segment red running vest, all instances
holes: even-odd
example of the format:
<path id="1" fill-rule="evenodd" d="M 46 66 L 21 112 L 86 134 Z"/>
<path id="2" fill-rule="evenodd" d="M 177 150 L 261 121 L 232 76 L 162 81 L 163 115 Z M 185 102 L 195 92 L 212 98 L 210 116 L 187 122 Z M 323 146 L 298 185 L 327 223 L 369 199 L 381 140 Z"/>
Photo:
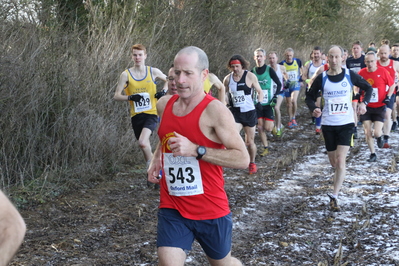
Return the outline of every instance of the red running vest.
<path id="1" fill-rule="evenodd" d="M 160 181 L 161 186 L 160 193 L 160 204 L 159 208 L 169 208 L 178 210 L 183 217 L 193 220 L 203 220 L 220 218 L 230 213 L 227 196 L 224 188 L 223 167 L 209 163 L 202 160 L 198 160 L 200 170 L 202 178 L 203 194 L 184 196 L 176 196 L 170 195 L 166 180 L 165 171 L 172 171 L 173 176 L 180 176 L 176 182 L 182 182 L 183 177 L 187 174 L 184 168 L 184 163 L 187 158 L 179 156 L 171 159 L 182 162 L 182 170 L 178 175 L 176 168 L 165 168 L 165 158 L 164 153 L 172 153 L 167 143 L 169 139 L 174 136 L 174 131 L 186 137 L 193 143 L 210 148 L 225 149 L 223 145 L 210 140 L 201 132 L 199 123 L 201 115 L 209 103 L 216 99 L 208 94 L 189 114 L 182 116 L 177 116 L 173 114 L 173 106 L 180 96 L 174 94 L 166 105 L 160 124 L 158 134 L 161 144 L 163 175 Z M 189 186 L 190 184 L 184 179 L 183 184 Z M 195 158 L 191 158 L 196 164 Z"/>

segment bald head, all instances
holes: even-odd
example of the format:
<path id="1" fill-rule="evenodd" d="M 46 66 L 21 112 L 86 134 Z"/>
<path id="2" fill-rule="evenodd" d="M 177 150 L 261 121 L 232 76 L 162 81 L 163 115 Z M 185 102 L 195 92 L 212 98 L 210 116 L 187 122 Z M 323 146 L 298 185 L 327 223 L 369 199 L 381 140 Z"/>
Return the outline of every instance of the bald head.
<path id="1" fill-rule="evenodd" d="M 390 51 L 390 47 L 388 45 L 384 44 L 385 45 L 381 45 L 378 50 L 378 55 L 380 59 L 381 62 L 385 62 L 389 60 Z"/>
<path id="2" fill-rule="evenodd" d="M 329 65 L 331 70 L 336 71 L 340 71 L 342 65 L 342 61 L 343 51 L 342 47 L 341 47 L 337 45 L 332 45 L 334 46 L 331 46 L 328 52 L 328 59 Z"/>
<path id="3" fill-rule="evenodd" d="M 201 49 L 195 46 L 189 46 L 182 49 L 176 54 L 175 59 L 176 61 L 176 58 L 183 54 L 189 55 L 193 55 L 196 54 L 197 56 L 196 68 L 197 68 L 201 71 L 209 68 L 209 63 L 208 58 L 205 52 Z"/>

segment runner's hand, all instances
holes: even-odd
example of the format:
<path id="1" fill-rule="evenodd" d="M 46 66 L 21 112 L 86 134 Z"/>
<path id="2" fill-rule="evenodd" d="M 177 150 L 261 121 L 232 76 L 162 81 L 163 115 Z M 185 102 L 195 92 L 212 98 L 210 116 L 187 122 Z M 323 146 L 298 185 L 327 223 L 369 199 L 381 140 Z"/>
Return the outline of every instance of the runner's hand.
<path id="1" fill-rule="evenodd" d="M 273 97 L 270 102 L 270 106 L 273 107 L 276 105 L 277 101 L 277 96 L 273 96 Z"/>
<path id="2" fill-rule="evenodd" d="M 284 88 L 288 89 L 290 86 L 291 81 L 290 80 L 286 80 L 284 83 Z"/>
<path id="3" fill-rule="evenodd" d="M 383 102 L 387 105 L 390 103 L 391 98 L 387 95 Z"/>
<path id="4" fill-rule="evenodd" d="M 134 95 L 129 95 L 128 98 L 129 101 L 139 102 L 141 99 L 144 99 L 142 95 L 138 94 L 132 94 Z"/>
<path id="5" fill-rule="evenodd" d="M 167 93 L 163 90 L 160 91 L 156 93 L 155 93 L 154 97 L 157 99 L 159 99 Z"/>

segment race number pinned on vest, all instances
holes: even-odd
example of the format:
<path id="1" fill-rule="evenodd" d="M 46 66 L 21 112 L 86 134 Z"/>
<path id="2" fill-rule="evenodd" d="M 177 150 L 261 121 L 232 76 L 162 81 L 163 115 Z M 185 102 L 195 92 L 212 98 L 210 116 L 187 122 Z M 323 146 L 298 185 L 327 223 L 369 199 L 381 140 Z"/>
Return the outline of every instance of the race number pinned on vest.
<path id="1" fill-rule="evenodd" d="M 349 108 L 353 108 L 352 107 L 349 102 L 347 97 L 336 97 L 328 100 L 329 115 L 345 115 L 349 114 Z"/>
<path id="2" fill-rule="evenodd" d="M 269 102 L 269 91 L 267 90 L 263 90 L 264 98 L 263 97 L 263 102 L 261 103 L 265 104 L 268 104 Z"/>
<path id="3" fill-rule="evenodd" d="M 379 97 L 379 93 L 378 88 L 373 88 L 373 91 L 370 99 L 370 103 L 374 103 L 378 102 Z"/>
<path id="4" fill-rule="evenodd" d="M 287 71 L 287 72 L 289 79 L 289 80 L 293 81 L 297 81 L 298 79 L 298 71 L 296 70 L 290 70 L 292 71 Z"/>
<path id="5" fill-rule="evenodd" d="M 136 113 L 147 111 L 152 109 L 151 99 L 150 98 L 150 94 L 145 92 L 146 93 L 140 93 L 138 94 L 142 96 L 142 100 L 141 98 L 140 101 L 136 102 L 134 102 L 134 109 Z"/>
<path id="6" fill-rule="evenodd" d="M 232 93 L 233 103 L 234 107 L 240 107 L 244 105 L 245 103 L 245 95 L 243 90 L 239 90 L 241 91 L 233 91 Z"/>
<path id="7" fill-rule="evenodd" d="M 178 156 L 174 157 L 172 153 L 163 153 L 164 161 L 164 169 L 166 178 L 166 182 L 168 190 L 170 195 L 177 196 L 189 196 L 202 194 L 204 193 L 203 188 L 202 178 L 200 169 L 199 162 L 195 157 L 190 157 Z"/>

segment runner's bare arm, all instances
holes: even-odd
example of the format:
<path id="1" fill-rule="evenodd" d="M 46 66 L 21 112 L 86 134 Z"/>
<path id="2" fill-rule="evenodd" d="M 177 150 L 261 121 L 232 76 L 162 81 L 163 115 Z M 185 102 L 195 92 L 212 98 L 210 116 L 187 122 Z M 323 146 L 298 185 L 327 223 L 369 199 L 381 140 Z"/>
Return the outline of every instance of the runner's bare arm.
<path id="1" fill-rule="evenodd" d="M 22 242 L 24 238 L 26 230 L 26 226 L 23 219 L 17 210 L 4 194 L 0 190 L 0 265 L 8 265 L 9 261 L 12 259 Z"/>
<path id="2" fill-rule="evenodd" d="M 262 103 L 263 101 L 264 96 L 263 91 L 260 86 L 257 78 L 256 75 L 251 72 L 248 72 L 247 77 L 249 76 L 250 82 L 251 82 L 249 86 L 250 87 L 254 88 L 256 90 L 258 99 L 258 102 Z"/>
<path id="3" fill-rule="evenodd" d="M 242 139 L 237 130 L 231 130 L 235 127 L 235 123 L 232 113 L 219 101 L 212 101 L 207 107 L 201 116 L 200 121 L 200 127 L 203 134 L 212 140 L 218 143 L 222 143 L 226 149 L 215 149 L 206 147 L 207 151 L 201 160 L 225 167 L 243 169 L 247 168 L 249 164 L 249 155 Z M 196 157 L 198 144 L 192 142 L 185 137 L 175 132 L 175 137 L 170 138 L 168 143 L 175 157 L 176 156 L 181 156 Z"/>
<path id="4" fill-rule="evenodd" d="M 224 78 L 223 83 L 225 90 L 225 103 L 228 104 L 232 104 L 229 101 L 229 85 L 230 75 L 232 74 L 229 74 Z"/>
<path id="5" fill-rule="evenodd" d="M 214 86 L 218 89 L 218 99 L 224 104 L 226 104 L 226 98 L 225 87 L 224 85 L 215 74 L 211 73 L 209 73 L 208 76 L 210 81 L 213 85 Z"/>
<path id="6" fill-rule="evenodd" d="M 302 80 L 305 81 L 308 79 L 308 70 L 310 66 L 310 63 L 302 67 Z"/>
<path id="7" fill-rule="evenodd" d="M 147 171 L 148 179 L 149 182 L 154 183 L 159 183 L 158 176 L 162 166 L 161 161 L 162 152 L 161 149 L 161 145 L 159 141 L 154 152 L 151 162 Z M 162 119 L 163 112 L 165 108 L 166 104 L 172 96 L 173 95 L 165 95 L 165 96 L 159 99 L 156 106 L 157 110 L 158 116 Z"/>
<path id="8" fill-rule="evenodd" d="M 154 80 L 160 79 L 160 80 L 164 81 L 164 85 L 163 90 L 166 92 L 168 88 L 167 80 L 167 76 L 160 70 L 157 68 L 152 68 L 152 72 L 153 74 Z"/>
<path id="9" fill-rule="evenodd" d="M 115 92 L 114 96 L 114 100 L 121 101 L 128 101 L 128 96 L 123 94 L 122 93 L 124 89 L 128 82 L 128 77 L 126 72 L 124 71 L 123 71 L 120 76 L 118 82 Z"/>

